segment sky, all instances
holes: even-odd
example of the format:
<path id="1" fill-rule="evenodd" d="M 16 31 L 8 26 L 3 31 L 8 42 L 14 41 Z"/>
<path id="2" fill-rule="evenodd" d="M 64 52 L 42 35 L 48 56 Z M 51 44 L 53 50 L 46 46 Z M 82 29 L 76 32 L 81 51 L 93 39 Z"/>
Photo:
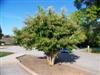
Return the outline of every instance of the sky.
<path id="1" fill-rule="evenodd" d="M 6 35 L 13 35 L 13 28 L 16 27 L 19 29 L 21 29 L 24 25 L 24 20 L 29 16 L 34 16 L 38 11 L 38 7 L 37 9 L 38 5 L 39 5 L 45 9 L 46 11 L 48 7 L 51 6 L 54 8 L 55 12 L 59 13 L 61 10 L 61 8 L 66 8 L 66 10 L 65 14 L 68 15 L 75 11 L 77 9 L 74 7 L 73 0 L 0 0 L 0 23 L 2 30 L 3 34 Z"/>

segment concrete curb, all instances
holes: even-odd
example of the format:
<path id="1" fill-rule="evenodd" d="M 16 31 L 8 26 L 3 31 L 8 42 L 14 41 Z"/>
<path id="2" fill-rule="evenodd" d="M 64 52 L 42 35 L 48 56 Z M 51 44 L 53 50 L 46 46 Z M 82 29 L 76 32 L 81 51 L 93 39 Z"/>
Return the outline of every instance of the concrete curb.
<path id="1" fill-rule="evenodd" d="M 40 75 L 38 74 L 32 70 L 31 70 L 22 64 L 20 63 L 21 62 L 16 59 L 18 64 L 24 69 L 28 72 L 33 75 Z"/>

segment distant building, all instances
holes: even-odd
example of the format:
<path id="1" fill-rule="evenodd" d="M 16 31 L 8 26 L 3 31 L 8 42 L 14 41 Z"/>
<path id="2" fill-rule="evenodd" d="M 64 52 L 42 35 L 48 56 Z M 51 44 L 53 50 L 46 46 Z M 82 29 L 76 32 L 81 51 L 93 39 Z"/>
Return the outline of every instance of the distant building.
<path id="1" fill-rule="evenodd" d="M 11 37 L 9 35 L 5 35 L 5 37 L 4 35 L 0 41 L 2 46 L 3 45 L 10 45 L 14 43 L 11 41 L 13 41 Z"/>

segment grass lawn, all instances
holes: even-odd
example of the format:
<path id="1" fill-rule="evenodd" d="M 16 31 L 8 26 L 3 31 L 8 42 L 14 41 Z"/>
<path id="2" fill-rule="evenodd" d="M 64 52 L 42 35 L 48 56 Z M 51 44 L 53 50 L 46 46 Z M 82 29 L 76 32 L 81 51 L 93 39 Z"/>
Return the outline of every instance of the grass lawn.
<path id="1" fill-rule="evenodd" d="M 0 57 L 3 57 L 14 53 L 11 52 L 6 52 L 0 51 Z"/>
<path id="2" fill-rule="evenodd" d="M 94 53 L 100 53 L 100 48 L 91 48 L 91 52 Z"/>

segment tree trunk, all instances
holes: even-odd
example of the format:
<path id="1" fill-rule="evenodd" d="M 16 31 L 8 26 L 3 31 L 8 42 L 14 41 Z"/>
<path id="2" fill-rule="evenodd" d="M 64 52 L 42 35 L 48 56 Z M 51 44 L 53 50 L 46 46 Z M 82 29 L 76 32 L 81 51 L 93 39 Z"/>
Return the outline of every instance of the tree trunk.
<path id="1" fill-rule="evenodd" d="M 56 56 L 52 57 L 51 61 L 51 65 L 54 65 L 55 61 L 55 57 Z"/>
<path id="2" fill-rule="evenodd" d="M 52 66 L 53 64 L 54 66 L 55 58 L 57 56 L 47 56 L 47 60 L 48 64 Z"/>

